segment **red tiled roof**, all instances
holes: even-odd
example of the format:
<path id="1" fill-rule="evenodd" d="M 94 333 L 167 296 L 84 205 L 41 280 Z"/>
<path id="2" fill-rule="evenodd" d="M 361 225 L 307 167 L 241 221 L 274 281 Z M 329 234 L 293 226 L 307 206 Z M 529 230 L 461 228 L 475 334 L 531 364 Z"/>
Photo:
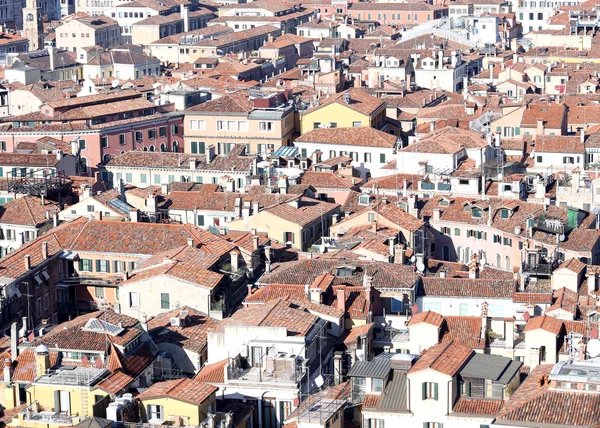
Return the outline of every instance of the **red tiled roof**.
<path id="1" fill-rule="evenodd" d="M 504 404 L 503 400 L 484 399 L 460 397 L 453 409 L 453 413 L 458 413 L 472 415 L 478 415 L 487 416 L 496 415 L 500 410 Z"/>
<path id="2" fill-rule="evenodd" d="M 437 327 L 441 327 L 445 319 L 439 314 L 435 312 L 429 310 L 422 312 L 413 315 L 408 324 L 410 326 L 412 326 L 421 323 L 425 323 L 433 325 Z"/>
<path id="3" fill-rule="evenodd" d="M 174 380 L 155 383 L 136 397 L 141 400 L 167 397 L 171 399 L 182 401 L 196 405 L 200 405 L 219 389 L 214 386 L 200 381 L 196 379 L 183 378 Z"/>
<path id="4" fill-rule="evenodd" d="M 331 144 L 349 146 L 374 147 L 381 148 L 394 148 L 398 140 L 396 136 L 371 127 L 363 126 L 365 127 L 339 128 L 318 128 L 307 132 L 299 136 L 295 141 L 301 143 L 308 143 Z"/>
<path id="5" fill-rule="evenodd" d="M 543 316 L 534 317 L 529 319 L 524 329 L 524 332 L 533 331 L 531 330 L 541 329 L 558 335 L 563 327 L 563 323 L 562 321 L 548 315 L 541 315 Z"/>
<path id="6" fill-rule="evenodd" d="M 364 398 L 363 405 L 361 406 L 365 409 L 377 409 L 381 396 L 381 394 L 366 394 Z"/>
<path id="7" fill-rule="evenodd" d="M 447 375 L 452 376 L 461 369 L 470 358 L 474 352 L 472 349 L 454 342 L 447 342 L 449 343 L 435 345 L 422 352 L 421 356 L 408 372 L 409 374 L 418 372 L 423 370 L 430 369 L 440 372 Z"/>
<path id="8" fill-rule="evenodd" d="M 199 381 L 210 383 L 224 383 L 225 381 L 224 369 L 228 362 L 228 359 L 224 359 L 224 360 L 211 364 L 206 365 L 198 372 L 194 378 Z"/>

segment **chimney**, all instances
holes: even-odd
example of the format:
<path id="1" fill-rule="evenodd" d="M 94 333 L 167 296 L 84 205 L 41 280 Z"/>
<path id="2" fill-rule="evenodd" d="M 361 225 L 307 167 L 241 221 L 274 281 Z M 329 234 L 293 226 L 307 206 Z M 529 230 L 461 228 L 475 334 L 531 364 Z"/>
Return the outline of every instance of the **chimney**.
<path id="1" fill-rule="evenodd" d="M 56 58 L 57 49 L 53 47 L 53 48 L 48 49 L 49 56 L 49 60 L 51 71 L 55 71 L 56 65 Z"/>
<path id="2" fill-rule="evenodd" d="M 45 261 L 48 257 L 48 244 L 45 240 L 43 243 L 42 241 L 42 257 Z"/>
<path id="3" fill-rule="evenodd" d="M 581 361 L 586 360 L 586 352 L 587 348 L 586 344 L 582 339 L 578 346 L 578 355 L 577 359 Z"/>
<path id="4" fill-rule="evenodd" d="M 390 257 L 394 257 L 394 253 L 395 237 L 393 236 L 388 238 L 389 252 Z"/>
<path id="5" fill-rule="evenodd" d="M 373 233 L 377 233 L 377 222 L 375 221 L 374 220 L 371 224 L 371 230 Z"/>
<path id="6" fill-rule="evenodd" d="M 181 4 L 180 7 L 180 11 L 181 17 L 183 21 L 184 27 L 184 32 L 188 32 L 189 30 L 189 10 L 185 5 Z"/>
<path id="7" fill-rule="evenodd" d="M 239 269 L 239 256 L 237 252 L 235 251 L 231 251 L 230 254 L 230 258 L 231 268 L 232 272 L 237 272 Z"/>
<path id="8" fill-rule="evenodd" d="M 103 216 L 102 211 L 95 211 L 94 214 L 94 219 L 100 221 L 104 220 L 103 219 Z"/>
<path id="9" fill-rule="evenodd" d="M 443 50 L 439 49 L 441 50 L 438 53 L 438 69 L 441 70 L 442 70 L 443 66 Z"/>
<path id="10" fill-rule="evenodd" d="M 429 123 L 430 127 L 429 127 L 430 132 L 434 132 L 435 130 L 435 120 L 434 120 L 430 122 Z"/>
<path id="11" fill-rule="evenodd" d="M 19 337 L 18 333 L 17 322 L 13 322 L 11 325 L 11 357 L 12 361 L 16 361 L 18 354 L 18 343 Z"/>
<path id="12" fill-rule="evenodd" d="M 242 218 L 248 218 L 250 217 L 251 205 L 250 201 L 244 201 L 242 209 Z"/>
<path id="13" fill-rule="evenodd" d="M 259 246 L 259 236 L 253 236 L 253 248 L 255 251 L 258 250 Z"/>
<path id="14" fill-rule="evenodd" d="M 169 185 L 164 183 L 162 184 L 161 185 L 161 193 L 164 195 L 168 195 L 169 193 Z"/>
<path id="15" fill-rule="evenodd" d="M 585 275 L 587 275 L 587 278 L 588 292 L 596 291 L 596 274 L 593 272 L 589 272 Z"/>
<path id="16" fill-rule="evenodd" d="M 332 225 L 334 225 L 338 222 L 339 218 L 339 214 L 335 213 L 337 214 L 333 214 L 332 219 Z"/>
<path id="17" fill-rule="evenodd" d="M 190 238 L 187 239 L 187 245 L 191 247 L 194 247 L 194 239 L 190 237 Z"/>
<path id="18" fill-rule="evenodd" d="M 39 378 L 46 374 L 50 368 L 50 362 L 49 349 L 44 345 L 40 345 L 34 350 L 35 356 L 35 377 Z"/>
<path id="19" fill-rule="evenodd" d="M 156 197 L 154 194 L 150 194 L 147 198 L 146 203 L 146 210 L 147 212 L 156 213 L 157 209 L 156 201 Z"/>
<path id="20" fill-rule="evenodd" d="M 505 347 L 508 349 L 514 349 L 514 326 L 515 322 L 513 317 L 505 322 Z"/>
<path id="21" fill-rule="evenodd" d="M 255 215 L 259 213 L 259 211 L 260 207 L 259 202 L 253 202 L 253 215 Z"/>
<path id="22" fill-rule="evenodd" d="M 481 339 L 486 339 L 486 334 L 488 329 L 487 325 L 488 323 L 488 319 L 487 315 L 483 314 L 481 318 L 481 331 L 480 335 Z"/>
<path id="23" fill-rule="evenodd" d="M 25 255 L 24 258 L 24 267 L 26 271 L 29 271 L 31 267 L 31 256 L 29 255 Z"/>
<path id="24" fill-rule="evenodd" d="M 537 135 L 544 135 L 544 120 L 542 119 L 537 119 Z"/>
<path id="25" fill-rule="evenodd" d="M 434 208 L 433 211 L 433 221 L 440 221 L 441 215 L 441 209 L 439 208 Z"/>
<path id="26" fill-rule="evenodd" d="M 440 278 L 447 278 L 447 272 L 445 268 L 441 268 L 439 274 Z"/>
<path id="27" fill-rule="evenodd" d="M 584 143 L 585 141 L 585 131 L 582 129 L 581 128 L 580 135 L 581 143 Z"/>
<path id="28" fill-rule="evenodd" d="M 191 159 L 190 158 L 189 163 L 190 170 L 195 170 L 196 168 L 196 159 Z"/>
<path id="29" fill-rule="evenodd" d="M 58 212 L 54 212 L 53 215 L 53 227 L 57 227 L 59 223 Z"/>
<path id="30" fill-rule="evenodd" d="M 12 371 L 13 373 L 12 366 L 12 362 L 10 358 L 5 358 L 4 363 L 4 381 L 7 385 L 11 382 L 12 378 Z"/>
<path id="31" fill-rule="evenodd" d="M 130 220 L 132 223 L 136 223 L 139 222 L 139 218 L 137 209 L 131 209 L 129 213 Z"/>
<path id="32" fill-rule="evenodd" d="M 337 290 L 337 306 L 338 310 L 342 311 L 345 313 L 346 311 L 345 299 L 346 300 L 345 290 L 342 288 L 338 289 Z"/>
<path id="33" fill-rule="evenodd" d="M 282 176 L 278 181 L 279 194 L 287 194 L 288 184 L 288 180 L 287 176 Z M 314 152 L 313 155 L 314 157 L 314 154 L 317 152 Z"/>
<path id="34" fill-rule="evenodd" d="M 214 159 L 216 155 L 215 152 L 215 146 L 213 145 L 209 145 L 206 151 L 206 162 L 209 163 Z"/>

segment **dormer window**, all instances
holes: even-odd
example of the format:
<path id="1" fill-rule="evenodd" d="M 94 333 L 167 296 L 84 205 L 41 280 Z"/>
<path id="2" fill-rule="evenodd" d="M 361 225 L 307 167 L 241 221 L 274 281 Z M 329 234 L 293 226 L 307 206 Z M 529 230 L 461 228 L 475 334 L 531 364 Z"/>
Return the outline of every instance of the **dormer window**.
<path id="1" fill-rule="evenodd" d="M 358 205 L 361 206 L 369 206 L 370 199 L 369 195 L 360 195 L 358 199 Z"/>
<path id="2" fill-rule="evenodd" d="M 439 205 L 442 206 L 449 206 L 450 204 L 451 203 L 447 200 L 443 199 L 439 201 Z"/>
<path id="3" fill-rule="evenodd" d="M 510 210 L 506 208 L 502 208 L 501 211 L 501 218 L 506 219 L 510 218 L 511 211 Z"/>
<path id="4" fill-rule="evenodd" d="M 336 270 L 336 276 L 341 277 L 351 277 L 353 274 L 353 269 L 349 267 L 338 267 Z"/>
<path id="5" fill-rule="evenodd" d="M 475 218 L 481 218 L 482 216 L 482 212 L 480 208 L 474 207 L 472 209 L 472 217 Z"/>

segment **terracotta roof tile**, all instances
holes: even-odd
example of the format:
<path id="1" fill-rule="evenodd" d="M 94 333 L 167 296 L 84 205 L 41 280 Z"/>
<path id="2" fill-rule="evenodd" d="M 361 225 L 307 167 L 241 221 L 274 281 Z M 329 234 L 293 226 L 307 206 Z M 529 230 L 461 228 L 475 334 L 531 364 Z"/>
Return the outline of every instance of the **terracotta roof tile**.
<path id="1" fill-rule="evenodd" d="M 320 128 L 309 131 L 299 136 L 295 141 L 300 142 L 340 145 L 385 148 L 393 148 L 397 145 L 398 138 L 394 135 L 369 127 L 363 127 L 345 128 Z"/>
<path id="2" fill-rule="evenodd" d="M 498 413 L 504 404 L 504 400 L 483 399 L 463 397 L 460 397 L 454 406 L 453 413 L 458 413 L 472 415 L 492 416 Z"/>
<path id="3" fill-rule="evenodd" d="M 562 321 L 548 315 L 543 315 L 528 319 L 526 326 L 524 328 L 524 332 L 532 331 L 537 329 L 541 329 L 557 335 L 560 333 L 563 327 L 563 323 Z"/>
<path id="4" fill-rule="evenodd" d="M 420 323 L 425 323 L 433 325 L 437 327 L 441 327 L 444 321 L 444 317 L 437 313 L 429 310 L 428 311 L 420 312 L 412 316 L 407 326 L 413 326 Z"/>
<path id="5" fill-rule="evenodd" d="M 219 389 L 215 386 L 202 382 L 196 379 L 191 379 L 185 378 L 168 381 L 155 383 L 141 393 L 137 398 L 141 400 L 167 397 L 171 399 L 182 401 L 196 405 L 200 405 Z"/>
<path id="6" fill-rule="evenodd" d="M 225 378 L 224 369 L 228 362 L 228 359 L 224 359 L 224 360 L 211 364 L 206 365 L 198 372 L 194 378 L 195 379 L 202 382 L 213 383 L 218 383 L 222 384 L 225 383 Z"/>
<path id="7" fill-rule="evenodd" d="M 447 375 L 452 376 L 459 371 L 470 358 L 474 352 L 471 348 L 452 342 L 442 344 L 434 345 L 421 353 L 421 356 L 408 372 L 409 375 L 427 369 L 431 369 Z"/>

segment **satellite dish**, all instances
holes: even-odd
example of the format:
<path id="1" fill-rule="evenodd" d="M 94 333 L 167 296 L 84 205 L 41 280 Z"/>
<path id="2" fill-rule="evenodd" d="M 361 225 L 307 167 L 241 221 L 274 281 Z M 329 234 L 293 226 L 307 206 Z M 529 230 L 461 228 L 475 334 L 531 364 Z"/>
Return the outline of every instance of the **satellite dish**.
<path id="1" fill-rule="evenodd" d="M 324 382 L 322 375 L 320 375 L 315 378 L 315 383 L 319 388 L 323 386 Z"/>
<path id="2" fill-rule="evenodd" d="M 410 262 L 413 263 L 416 261 L 416 257 L 413 255 L 412 257 L 411 255 Z"/>
<path id="3" fill-rule="evenodd" d="M 562 233 L 559 237 L 559 241 L 562 242 L 565 240 L 565 235 L 563 234 Z"/>
<path id="4" fill-rule="evenodd" d="M 484 266 L 487 264 L 485 257 L 482 257 L 480 260 L 481 265 Z"/>
<path id="5" fill-rule="evenodd" d="M 419 261 L 416 266 L 418 271 L 420 272 L 424 272 L 425 268 L 425 266 L 423 262 L 421 261 Z"/>
<path id="6" fill-rule="evenodd" d="M 182 307 L 181 306 L 180 302 L 178 301 L 175 302 L 175 307 L 178 308 Z"/>
<path id="7" fill-rule="evenodd" d="M 120 82 L 117 78 L 116 80 L 113 81 L 111 85 L 113 89 L 114 88 L 115 88 L 119 86 Z"/>
<path id="8" fill-rule="evenodd" d="M 600 355 L 600 340 L 598 339 L 590 339 L 587 345 L 587 351 L 590 357 L 591 359 Z"/>
<path id="9" fill-rule="evenodd" d="M 600 209 L 598 207 L 594 207 L 592 211 L 593 216 L 594 215 L 598 215 L 600 213 Z"/>

